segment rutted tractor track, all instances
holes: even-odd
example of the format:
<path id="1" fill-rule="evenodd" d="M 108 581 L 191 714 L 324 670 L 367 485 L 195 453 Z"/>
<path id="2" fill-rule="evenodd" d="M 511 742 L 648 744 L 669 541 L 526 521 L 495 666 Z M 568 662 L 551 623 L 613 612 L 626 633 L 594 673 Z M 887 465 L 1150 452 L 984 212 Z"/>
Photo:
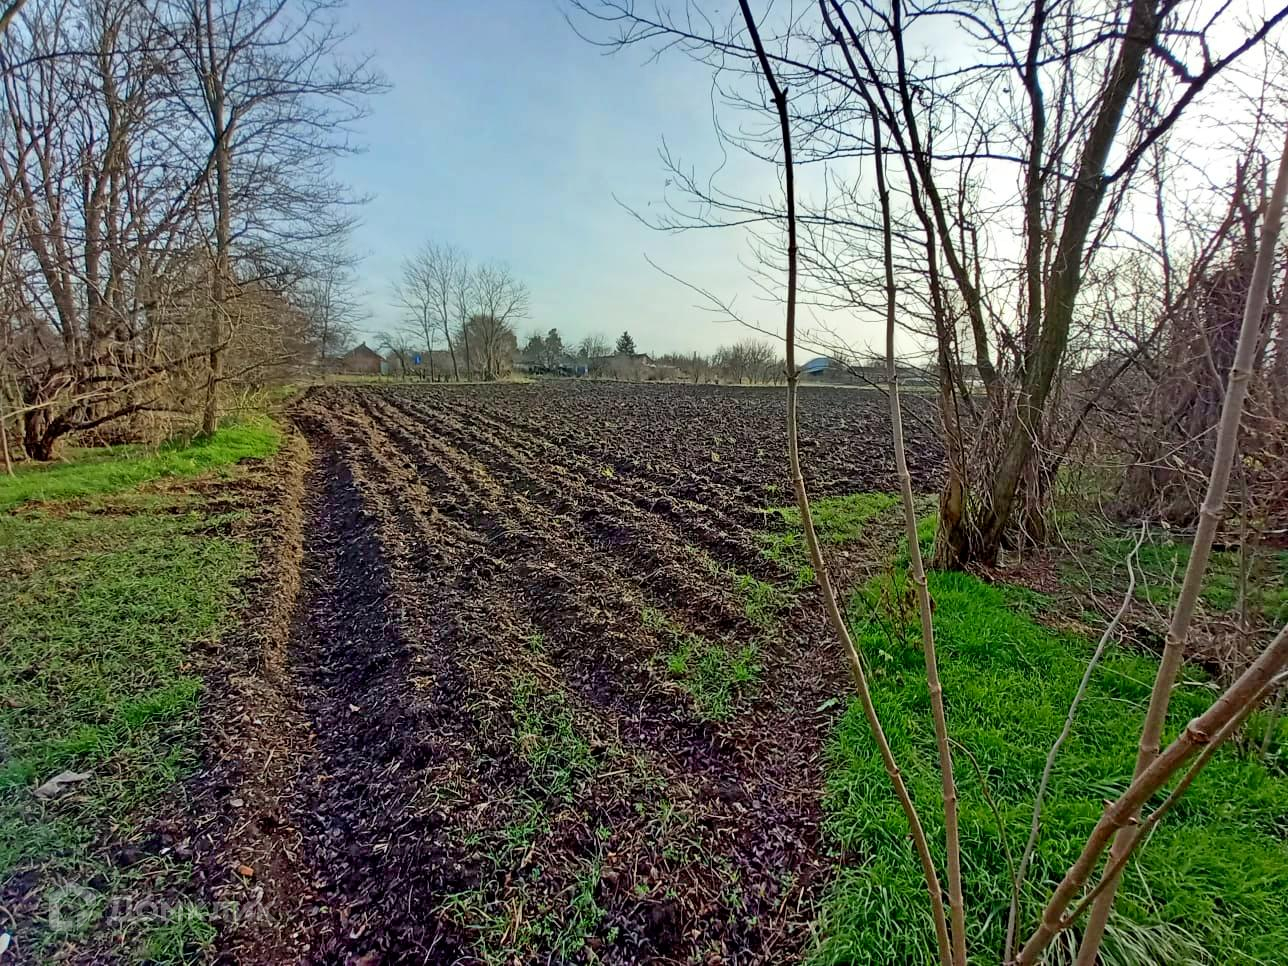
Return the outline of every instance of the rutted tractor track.
<path id="1" fill-rule="evenodd" d="M 755 529 L 761 503 L 782 484 L 773 425 L 723 426 L 728 449 L 713 456 L 707 440 L 658 440 L 668 423 L 637 396 L 648 387 L 326 388 L 310 392 L 292 414 L 313 448 L 302 587 L 291 657 L 317 741 L 294 789 L 293 819 L 314 889 L 294 930 L 311 961 L 526 962 L 788 962 L 807 951 L 815 908 L 833 863 L 819 843 L 821 751 L 833 718 L 818 707 L 843 687 L 834 647 L 800 601 L 785 607 L 771 630 L 751 622 L 722 573 L 739 572 L 770 580 L 787 576 L 760 555 Z M 721 647 L 756 639 L 763 673 L 755 689 L 725 721 L 706 720 L 666 668 L 666 633 L 640 616 L 647 612 Z M 667 389 L 687 407 L 703 402 L 700 390 Z M 871 466 L 868 487 L 889 486 L 888 469 Z M 841 393 L 839 403 L 873 404 L 867 394 Z M 693 435 L 689 422 L 672 420 L 670 432 Z"/>

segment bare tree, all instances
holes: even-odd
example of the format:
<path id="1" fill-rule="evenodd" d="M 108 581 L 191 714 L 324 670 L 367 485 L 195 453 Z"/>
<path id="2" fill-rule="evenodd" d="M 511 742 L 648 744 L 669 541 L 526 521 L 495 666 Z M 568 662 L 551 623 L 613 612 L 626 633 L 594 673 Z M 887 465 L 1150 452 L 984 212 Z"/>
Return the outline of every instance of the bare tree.
<path id="1" fill-rule="evenodd" d="M 155 402 L 158 383 L 179 359 L 161 356 L 159 343 L 149 342 L 144 331 L 160 296 L 158 278 L 177 243 L 181 246 L 191 225 L 187 204 L 191 186 L 166 170 L 167 151 L 160 136 L 173 119 L 161 87 L 167 68 L 166 49 L 147 8 L 125 3 L 102 4 L 82 17 L 74 4 L 27 9 L 7 36 L 1 59 L 7 122 L 0 143 L 0 167 L 9 233 L 6 238 L 5 287 L 11 310 L 4 358 L 20 394 L 24 448 L 36 459 L 51 459 L 58 441 L 70 432 L 89 430 L 148 408 Z"/>
<path id="2" fill-rule="evenodd" d="M 1141 734 L 1135 772 L 1138 779 L 1158 763 L 1171 695 L 1184 660 L 1185 645 L 1218 525 L 1223 511 L 1248 389 L 1261 341 L 1265 306 L 1288 189 L 1288 141 L 1283 148 L 1274 185 L 1263 222 L 1254 264 L 1245 295 L 1245 306 L 1229 372 L 1214 449 L 1213 463 L 1184 579 L 1168 630 L 1162 659 L 1155 681 Z M 1113 904 L 1119 872 L 1105 875 L 1105 887 L 1093 907 L 1080 948 L 1079 963 L 1090 966 L 1096 963 L 1104 930 Z M 1118 834 L 1110 855 L 1110 863 L 1124 862 L 1138 840 L 1136 831 L 1126 826 Z M 1271 678 L 1282 670 L 1285 662 L 1267 669 Z M 1186 733 L 1189 738 L 1212 736 L 1211 730 L 1199 736 Z M 1238 714 L 1256 705 L 1238 706 Z M 1288 627 L 1279 637 L 1288 636 Z"/>
<path id="3" fill-rule="evenodd" d="M 761 339 L 749 338 L 733 344 L 720 347 L 712 357 L 711 364 L 721 377 L 741 383 L 745 381 L 756 382 L 765 381 L 771 377 L 776 363 L 776 352 L 773 345 Z"/>
<path id="4" fill-rule="evenodd" d="M 217 423 L 217 393 L 223 381 L 259 378 L 255 373 L 310 354 L 309 339 L 335 343 L 335 299 L 316 332 L 300 326 L 305 279 L 333 261 L 319 246 L 342 238 L 350 199 L 330 175 L 331 158 L 349 148 L 347 124 L 363 114 L 363 99 L 382 85 L 363 63 L 346 66 L 339 51 L 346 38 L 329 19 L 329 4 L 290 0 L 234 3 L 197 0 L 61 0 L 24 9 L 14 17 L 0 55 L 6 121 L 0 132 L 0 174 L 6 225 L 0 282 L 9 311 L 0 357 L 7 385 L 15 387 L 24 449 L 35 458 L 50 459 L 60 438 L 133 417 L 182 412 L 199 392 L 205 429 Z"/>
<path id="5" fill-rule="evenodd" d="M 577 352 L 578 358 L 588 363 L 592 360 L 609 355 L 612 350 L 612 345 L 607 336 L 600 334 L 593 334 L 584 337 L 577 343 Z"/>
<path id="6" fill-rule="evenodd" d="M 479 313 L 470 317 L 464 328 L 464 342 L 470 346 L 471 355 L 478 366 L 478 373 L 484 380 L 491 381 L 509 374 L 518 350 L 517 338 L 512 325 L 506 320 L 487 314 Z"/>
<path id="7" fill-rule="evenodd" d="M 473 274 L 472 303 L 476 311 L 472 313 L 484 316 L 512 329 L 516 323 L 528 316 L 530 296 L 526 285 L 512 274 L 508 267 L 500 263 L 488 263 L 478 267 Z"/>
<path id="8" fill-rule="evenodd" d="M 812 509 L 802 469 L 798 434 L 797 397 L 798 370 L 795 359 L 798 271 L 797 220 L 791 124 L 787 94 L 772 66 L 747 0 L 740 0 L 741 14 L 777 117 L 782 154 L 787 233 L 786 254 L 785 336 L 787 383 L 787 433 L 789 468 L 807 549 L 830 624 L 842 647 L 866 719 L 894 791 L 907 820 L 922 867 L 928 891 L 941 966 L 954 966 L 956 959 L 954 942 L 960 942 L 964 964 L 964 929 L 954 938 L 950 933 L 933 856 L 917 808 L 907 788 L 888 742 L 868 683 L 867 674 L 839 602 L 814 524 Z M 955 923 L 961 906 L 959 902 L 954 908 Z M 934 653 L 928 650 L 928 662 Z"/>
<path id="9" fill-rule="evenodd" d="M 453 324 L 459 313 L 457 302 L 470 274 L 468 259 L 458 248 L 449 244 L 426 243 L 417 254 L 404 260 L 401 279 L 395 287 L 395 300 L 405 311 L 414 333 L 429 351 L 439 332 L 446 343 L 451 361 L 453 379 L 460 380 L 453 335 Z"/>
<path id="10" fill-rule="evenodd" d="M 170 0 L 164 24 L 189 69 L 175 76 L 176 94 L 204 139 L 204 150 L 191 158 L 204 175 L 212 226 L 207 376 L 202 413 L 202 432 L 212 434 L 218 423 L 218 390 L 223 379 L 224 358 L 236 320 L 229 310 L 230 297 L 239 280 L 234 273 L 234 243 L 244 249 L 243 260 L 266 259 L 276 249 L 334 239 L 351 225 L 344 189 L 330 177 L 331 158 L 352 149 L 347 138 L 352 123 L 366 114 L 366 98 L 382 90 L 384 83 L 364 59 L 351 63 L 340 53 L 350 36 L 336 25 L 326 0 Z"/>
<path id="11" fill-rule="evenodd" d="M 0 14 L 0 38 L 7 31 L 10 24 L 25 4 L 26 0 L 12 0 L 12 2 L 8 3 Z"/>
<path id="12" fill-rule="evenodd" d="M 397 363 L 399 375 L 406 378 L 412 370 L 412 362 L 413 350 L 405 334 L 401 332 L 382 332 L 377 337 L 377 343 L 379 350 L 385 353 L 391 359 L 391 363 Z"/>
<path id="13" fill-rule="evenodd" d="M 943 434 L 950 459 L 934 561 L 942 567 L 994 561 L 1006 540 L 1042 539 L 1054 454 L 1062 450 L 1064 423 L 1050 413 L 1072 362 L 1070 335 L 1079 332 L 1084 284 L 1100 258 L 1129 246 L 1153 250 L 1120 225 L 1150 179 L 1152 159 L 1172 140 L 1191 132 L 1187 120 L 1238 61 L 1257 49 L 1288 13 L 1283 7 L 1240 31 L 1231 8 L 1141 0 L 1102 10 L 1037 3 L 1009 7 L 979 2 L 828 2 L 768 17 L 766 53 L 785 88 L 802 93 L 791 104 L 798 154 L 817 175 L 820 200 L 798 199 L 800 285 L 804 296 L 821 306 L 873 317 L 882 312 L 882 224 L 870 182 L 853 173 L 877 153 L 869 118 L 876 116 L 891 163 L 889 182 L 900 325 L 936 346 Z M 683 51 L 717 71 L 726 109 L 755 115 L 769 106 L 745 86 L 757 71 L 755 52 L 741 19 L 694 0 L 674 9 L 622 0 L 567 0 L 596 41 L 612 48 L 639 43 Z M 725 192 L 664 153 L 673 192 L 650 223 L 668 231 L 725 224 L 756 230 L 765 272 L 781 272 L 784 212 L 769 202 Z M 745 124 L 720 123 L 718 133 L 731 146 L 765 159 L 779 154 L 776 132 L 751 119 Z M 962 58 L 918 54 L 943 23 L 951 23 L 973 49 Z"/>
<path id="14" fill-rule="evenodd" d="M 298 299 L 309 320 L 310 342 L 316 346 L 318 361 L 324 368 L 349 345 L 356 325 L 365 317 L 356 293 L 356 282 L 353 272 L 353 261 L 346 247 L 340 246 L 328 250 L 318 261 L 311 275 L 301 280 L 298 286 Z"/>

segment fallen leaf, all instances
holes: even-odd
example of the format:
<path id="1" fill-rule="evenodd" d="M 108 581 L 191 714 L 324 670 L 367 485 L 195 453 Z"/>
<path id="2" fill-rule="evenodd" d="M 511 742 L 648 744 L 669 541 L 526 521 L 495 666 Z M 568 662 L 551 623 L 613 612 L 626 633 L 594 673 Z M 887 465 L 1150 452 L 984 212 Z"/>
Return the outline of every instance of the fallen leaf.
<path id="1" fill-rule="evenodd" d="M 70 771 L 63 771 L 54 776 L 34 790 L 34 795 L 41 799 L 49 799 L 61 794 L 73 785 L 91 778 L 91 772 L 81 773 Z"/>
<path id="2" fill-rule="evenodd" d="M 244 877 L 249 878 L 254 876 L 255 872 L 254 868 L 245 864 L 241 864 L 237 866 L 237 872 Z"/>

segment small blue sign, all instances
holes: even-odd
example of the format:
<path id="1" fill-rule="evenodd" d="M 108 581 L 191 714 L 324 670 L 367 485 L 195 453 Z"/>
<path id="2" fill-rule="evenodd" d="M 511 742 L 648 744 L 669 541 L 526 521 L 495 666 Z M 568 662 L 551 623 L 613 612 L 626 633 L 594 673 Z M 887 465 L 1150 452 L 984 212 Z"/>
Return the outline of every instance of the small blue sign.
<path id="1" fill-rule="evenodd" d="M 422 356 L 418 353 L 413 355 L 413 361 L 414 365 L 418 366 L 422 364 Z"/>

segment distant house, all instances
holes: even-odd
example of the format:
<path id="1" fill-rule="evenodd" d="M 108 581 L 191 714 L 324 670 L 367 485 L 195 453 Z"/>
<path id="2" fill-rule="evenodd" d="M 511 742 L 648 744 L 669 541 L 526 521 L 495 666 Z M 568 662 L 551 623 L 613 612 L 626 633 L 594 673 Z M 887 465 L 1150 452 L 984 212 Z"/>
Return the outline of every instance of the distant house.
<path id="1" fill-rule="evenodd" d="M 821 356 L 809 360 L 800 367 L 801 379 L 806 382 L 817 382 L 836 385 L 858 385 L 872 387 L 885 387 L 888 381 L 888 374 L 884 361 L 850 362 L 829 357 Z M 920 367 L 906 364 L 898 364 L 897 369 L 898 380 L 905 387 L 934 385 L 935 376 L 934 370 L 927 370 Z"/>
<path id="2" fill-rule="evenodd" d="M 631 354 L 615 353 L 610 355 L 596 356 L 588 360 L 588 369 L 591 375 L 610 377 L 621 380 L 636 381 L 652 378 L 653 363 L 648 353 L 637 353 Z"/>
<path id="3" fill-rule="evenodd" d="M 365 342 L 348 351 L 339 361 L 338 371 L 347 374 L 376 375 L 381 373 L 383 359 L 379 354 L 367 346 Z"/>
<path id="4" fill-rule="evenodd" d="M 412 377 L 434 381 L 450 380 L 453 376 L 454 368 L 451 353 L 444 350 L 429 350 L 413 348 L 392 351 L 384 358 L 382 373 L 405 378 Z M 464 360 L 458 358 L 457 363 L 461 375 L 465 375 Z"/>

